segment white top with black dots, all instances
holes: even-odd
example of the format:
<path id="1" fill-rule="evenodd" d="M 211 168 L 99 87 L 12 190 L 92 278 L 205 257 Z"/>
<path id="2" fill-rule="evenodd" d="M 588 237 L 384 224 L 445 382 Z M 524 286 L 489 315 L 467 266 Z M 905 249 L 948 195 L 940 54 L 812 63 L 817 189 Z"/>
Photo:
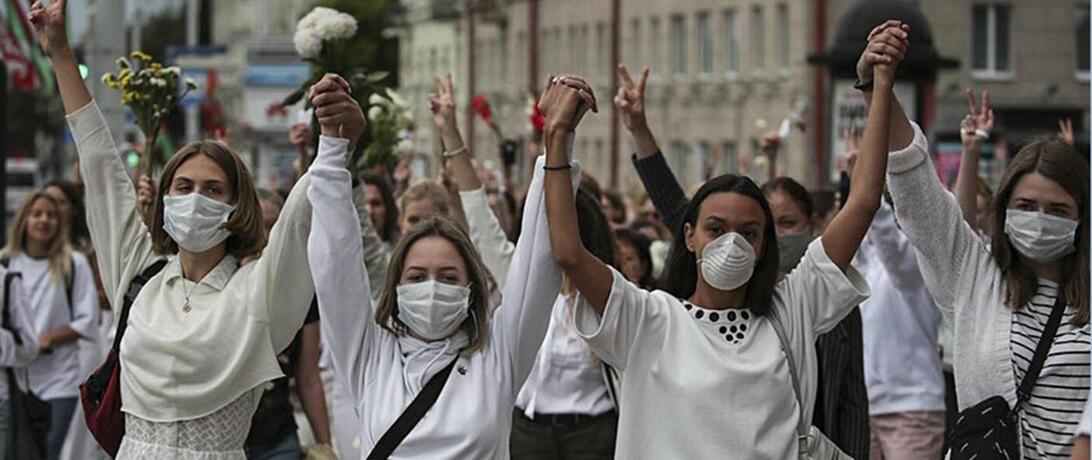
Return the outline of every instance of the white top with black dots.
<path id="1" fill-rule="evenodd" d="M 820 239 L 812 243 L 800 264 L 775 290 L 771 313 L 782 319 L 800 378 L 804 409 L 797 403 L 784 351 L 768 316 L 756 316 L 751 310 L 709 310 L 692 305 L 662 291 L 649 292 L 636 287 L 615 270 L 611 293 L 602 318 L 582 303 L 575 308 L 574 319 L 579 332 L 600 359 L 623 371 L 616 456 L 621 459 L 724 458 L 728 451 L 733 458 L 762 459 L 792 459 L 798 455 L 797 434 L 798 419 L 811 420 L 817 381 L 815 336 L 831 329 L 856 305 L 868 296 L 868 286 L 855 268 L 843 273 L 828 257 Z"/>

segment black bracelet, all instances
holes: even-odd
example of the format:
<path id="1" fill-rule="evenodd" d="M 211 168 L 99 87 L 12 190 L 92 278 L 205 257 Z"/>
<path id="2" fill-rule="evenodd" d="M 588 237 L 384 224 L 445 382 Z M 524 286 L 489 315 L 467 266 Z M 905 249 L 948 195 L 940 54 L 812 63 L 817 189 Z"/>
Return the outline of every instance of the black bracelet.
<path id="1" fill-rule="evenodd" d="M 873 90 L 874 80 L 870 80 L 866 82 L 862 82 L 858 79 L 853 85 L 853 88 L 857 89 L 857 90 L 865 92 L 869 92 Z"/>
<path id="2" fill-rule="evenodd" d="M 546 171 L 556 171 L 569 170 L 573 167 L 572 166 L 571 164 L 567 164 L 563 165 L 553 166 L 548 165 L 544 165 L 543 168 Z"/>

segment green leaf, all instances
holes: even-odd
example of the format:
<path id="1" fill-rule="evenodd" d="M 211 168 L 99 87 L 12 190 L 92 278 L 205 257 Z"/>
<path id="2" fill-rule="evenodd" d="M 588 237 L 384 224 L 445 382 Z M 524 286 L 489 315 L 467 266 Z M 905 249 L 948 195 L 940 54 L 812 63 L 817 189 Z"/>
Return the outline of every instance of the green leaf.
<path id="1" fill-rule="evenodd" d="M 307 85 L 298 89 L 292 93 L 285 97 L 281 104 L 285 106 L 290 106 L 295 104 L 302 99 L 306 92 Z"/>

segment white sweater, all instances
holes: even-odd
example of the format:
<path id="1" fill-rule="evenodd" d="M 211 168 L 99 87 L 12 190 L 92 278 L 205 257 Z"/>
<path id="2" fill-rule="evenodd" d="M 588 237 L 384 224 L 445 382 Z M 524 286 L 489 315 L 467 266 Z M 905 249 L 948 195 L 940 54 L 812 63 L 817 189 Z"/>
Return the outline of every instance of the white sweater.
<path id="1" fill-rule="evenodd" d="M 928 142 L 920 128 L 914 125 L 915 139 L 905 149 L 891 153 L 888 166 L 888 180 L 898 220 L 918 252 L 922 274 L 936 303 L 952 326 L 954 334 L 953 360 L 959 408 L 965 409 L 995 395 L 1003 396 L 1011 406 L 1016 402 L 1017 379 L 1013 355 L 1014 311 L 1006 305 L 1006 283 L 986 244 L 966 223 L 954 197 L 941 186 L 928 153 Z M 1068 446 L 1050 446 L 1032 441 L 1026 436 L 1030 418 L 1055 420 L 1065 433 L 1058 433 L 1067 438 L 1076 432 L 1082 404 L 1088 395 L 1088 363 L 1089 325 L 1077 328 L 1063 321 L 1051 350 L 1073 347 L 1084 352 L 1083 365 L 1062 365 L 1061 358 L 1048 358 L 1031 398 L 1024 406 L 1021 419 L 1024 458 L 1039 458 L 1038 451 L 1054 458 L 1068 452 Z M 1063 396 L 1049 386 L 1052 380 L 1062 379 L 1074 374 L 1084 381 L 1084 389 L 1066 390 Z M 1059 397 L 1075 400 L 1069 409 L 1062 411 L 1040 409 L 1054 406 Z"/>
<path id="2" fill-rule="evenodd" d="M 122 410 L 150 422 L 169 422 L 194 419 L 214 413 L 250 391 L 261 391 L 261 384 L 283 376 L 275 355 L 288 346 L 306 317 L 314 292 L 307 262 L 307 239 L 310 229 L 311 207 L 304 194 L 310 177 L 305 175 L 296 185 L 269 237 L 269 242 L 258 261 L 239 267 L 234 257 L 227 256 L 196 285 L 182 277 L 180 264 L 174 256 L 158 275 L 148 281 L 131 307 L 128 328 L 120 348 Z M 97 105 L 93 101 L 67 116 L 79 154 L 81 173 L 86 185 L 88 224 L 104 287 L 113 305 L 121 306 L 131 280 L 162 257 L 154 252 L 150 233 L 136 211 L 136 195 L 127 171 Z M 318 150 L 345 149 L 345 145 L 322 136 Z M 188 293 L 192 312 L 182 310 Z"/>
<path id="3" fill-rule="evenodd" d="M 345 168 L 344 154 L 319 156 L 311 168 L 313 177 L 308 196 L 321 205 L 313 207 L 314 230 L 308 242 L 324 332 L 332 356 L 337 379 L 350 396 L 360 417 L 361 452 L 368 452 L 415 397 L 424 383 L 453 359 L 459 360 L 434 406 L 393 453 L 391 459 L 418 458 L 444 458 L 507 459 L 512 409 L 517 393 L 529 373 L 548 326 L 552 303 L 560 289 L 561 271 L 553 259 L 545 213 L 542 162 L 540 158 L 528 195 L 521 238 L 516 246 L 501 305 L 491 317 L 488 346 L 470 355 L 457 355 L 458 339 L 424 343 L 407 336 L 398 336 L 375 324 L 367 273 L 362 262 L 364 252 L 357 215 L 350 201 L 350 174 Z"/>

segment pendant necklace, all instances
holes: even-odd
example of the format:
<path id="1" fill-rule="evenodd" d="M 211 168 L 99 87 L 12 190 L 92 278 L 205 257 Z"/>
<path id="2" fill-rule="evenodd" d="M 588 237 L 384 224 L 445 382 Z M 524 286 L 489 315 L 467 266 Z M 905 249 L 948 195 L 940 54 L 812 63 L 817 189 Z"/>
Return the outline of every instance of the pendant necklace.
<path id="1" fill-rule="evenodd" d="M 183 285 L 185 301 L 182 310 L 185 313 L 189 313 L 192 309 L 190 305 L 190 298 L 195 291 L 199 283 L 192 283 L 195 285 L 189 289 L 189 292 L 185 292 L 185 283 L 189 281 L 183 276 Z"/>

